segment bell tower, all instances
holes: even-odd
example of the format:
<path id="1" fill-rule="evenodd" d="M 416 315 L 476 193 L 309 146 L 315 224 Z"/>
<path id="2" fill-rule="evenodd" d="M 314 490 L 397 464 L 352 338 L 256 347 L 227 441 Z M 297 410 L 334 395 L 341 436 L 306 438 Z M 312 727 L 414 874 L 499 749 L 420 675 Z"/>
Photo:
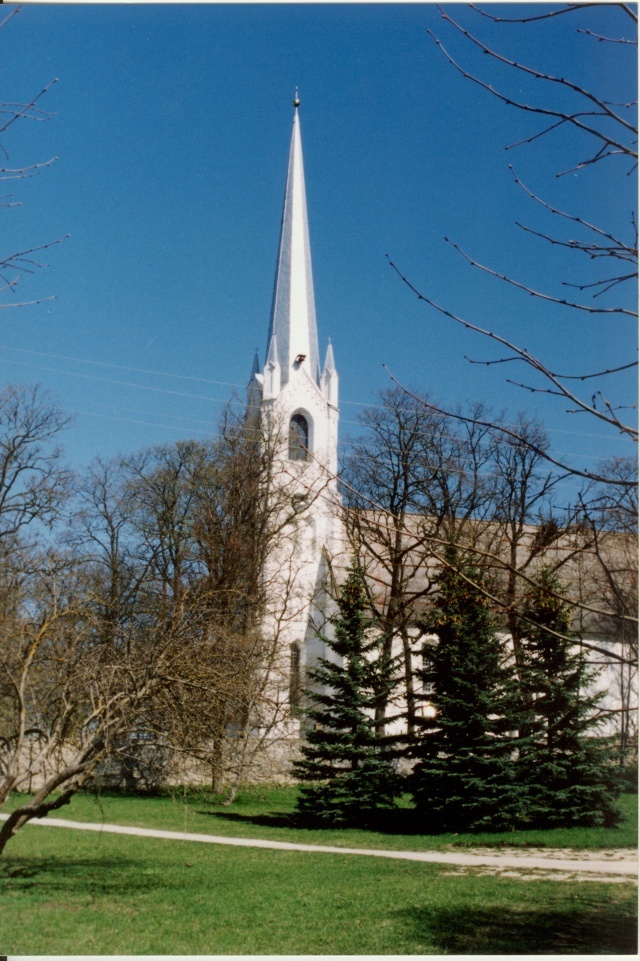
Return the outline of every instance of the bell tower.
<path id="1" fill-rule="evenodd" d="M 269 564 L 277 595 L 287 596 L 288 612 L 280 621 L 284 646 L 291 648 L 291 666 L 303 674 L 305 667 L 324 654 L 318 634 L 326 620 L 329 601 L 325 588 L 329 561 L 336 551 L 339 526 L 339 500 L 337 486 L 338 379 L 332 345 L 328 345 L 323 369 L 320 365 L 299 113 L 300 101 L 296 90 L 292 133 L 264 370 L 255 359 L 247 391 L 250 405 L 259 408 L 263 431 L 271 437 L 275 449 L 274 486 L 292 510 L 294 521 L 283 526 L 282 540 Z M 291 691 L 297 688 L 297 678 L 292 678 Z"/>

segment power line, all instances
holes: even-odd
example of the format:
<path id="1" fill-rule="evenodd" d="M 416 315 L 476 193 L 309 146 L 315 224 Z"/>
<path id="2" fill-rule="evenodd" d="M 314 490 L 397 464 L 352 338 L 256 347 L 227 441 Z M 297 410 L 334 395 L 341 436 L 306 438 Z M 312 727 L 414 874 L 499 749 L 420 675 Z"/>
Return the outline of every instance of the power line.
<path id="1" fill-rule="evenodd" d="M 173 425 L 158 423 L 120 416 L 114 416 L 106 413 L 94 412 L 67 407 L 60 408 L 67 414 L 94 417 L 143 426 L 175 431 L 184 436 L 185 428 Z M 189 434 L 200 434 L 208 438 L 218 438 L 222 436 L 219 433 L 211 431 L 207 431 L 189 428 Z"/>
<path id="2" fill-rule="evenodd" d="M 229 397 L 221 398 L 109 378 L 9 359 L 9 363 L 19 366 L 121 387 L 216 404 L 229 404 Z M 143 368 L 119 365 L 29 349 L 6 347 L 0 345 L 0 349 L 41 357 L 47 357 L 114 370 L 121 370 L 168 378 L 235 388 L 240 388 L 240 384 Z M 180 417 L 162 412 L 162 416 L 185 421 L 183 427 L 123 417 L 114 411 L 122 410 L 148 415 L 148 412 L 133 408 L 122 408 L 116 404 L 110 405 L 115 413 L 112 416 L 75 408 L 75 413 L 82 416 L 100 417 L 110 420 L 184 433 L 197 434 L 207 437 L 218 436 L 214 432 L 201 430 L 192 424 L 207 424 L 205 420 L 184 416 Z M 602 460 L 601 455 L 560 451 L 550 448 L 550 453 L 595 461 Z M 344 404 L 368 409 L 385 411 L 402 410 L 383 404 L 367 404 L 345 400 Z M 546 428 L 540 424 L 545 433 L 554 432 L 583 437 L 606 437 L 606 435 Z M 362 438 L 340 440 L 340 447 L 355 449 Z M 343 418 L 340 423 L 356 427 L 365 432 L 368 426 L 360 422 Z M 445 437 L 458 440 L 458 435 L 444 432 Z M 388 446 L 388 450 L 397 453 L 404 453 L 400 449 Z M 448 473 L 459 472 L 454 469 L 440 468 Z M 428 439 L 428 434 L 421 434 L 423 438 Z"/>
<path id="3" fill-rule="evenodd" d="M 178 379 L 236 388 L 242 385 L 169 372 L 114 364 L 87 359 L 74 357 L 29 349 L 10 347 L 6 345 L 0 345 L 0 349 L 20 353 L 85 364 L 117 370 L 122 370 L 130 372 L 142 373 Z"/>
<path id="4" fill-rule="evenodd" d="M 246 384 L 237 383 L 144 368 L 121 365 L 41 351 L 0 345 L 0 349 L 14 352 L 106 368 L 150 375 L 232 388 L 242 390 L 246 389 Z M 106 378 L 100 378 L 75 372 L 28 364 L 10 360 L 13 364 L 24 367 L 32 367 L 37 370 L 44 370 L 69 376 L 76 376 L 121 386 L 168 393 L 193 399 L 204 399 L 217 403 L 224 402 L 219 399 L 156 387 L 151 387 L 128 382 L 116 381 Z M 610 435 L 557 428 L 543 428 L 549 433 L 561 433 L 574 436 L 596 438 L 611 440 Z M 343 400 L 340 405 L 376 410 L 390 409 L 382 404 Z M 359 422 L 342 419 L 341 423 L 362 426 Z"/>

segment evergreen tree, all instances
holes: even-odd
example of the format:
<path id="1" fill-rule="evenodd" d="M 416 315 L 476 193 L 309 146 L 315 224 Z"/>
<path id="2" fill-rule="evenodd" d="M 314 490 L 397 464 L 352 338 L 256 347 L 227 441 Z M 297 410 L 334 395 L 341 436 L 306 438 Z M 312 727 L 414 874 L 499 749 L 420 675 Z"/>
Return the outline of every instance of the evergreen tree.
<path id="1" fill-rule="evenodd" d="M 384 654 L 385 646 L 380 635 L 371 636 L 369 620 L 366 615 L 366 597 L 361 570 L 353 566 L 337 598 L 338 614 L 332 620 L 335 638 L 325 638 L 327 646 L 338 658 L 338 662 L 322 659 L 309 675 L 317 688 L 306 693 L 313 705 L 304 711 L 308 725 L 301 750 L 302 758 L 294 767 L 294 775 L 303 782 L 299 792 L 298 810 L 326 823 L 356 824 L 365 822 L 377 811 L 393 806 L 394 798 L 401 792 L 401 782 L 394 770 L 392 745 L 375 719 L 376 706 L 388 701 L 396 683 L 397 660 Z"/>
<path id="2" fill-rule="evenodd" d="M 440 831 L 504 830 L 521 822 L 523 812 L 523 789 L 516 783 L 514 759 L 515 733 L 518 727 L 516 684 L 512 672 L 505 664 L 508 658 L 485 597 L 475 585 L 481 582 L 480 572 L 461 563 L 453 546 L 447 553 L 448 565 L 439 577 L 439 593 L 428 629 L 437 636 L 437 644 L 426 648 L 427 663 L 420 673 L 436 716 L 423 719 L 423 731 L 416 747 L 418 759 L 412 778 L 412 790 L 416 806 L 428 820 L 428 829 Z"/>
<path id="3" fill-rule="evenodd" d="M 535 827 L 582 826 L 615 826 L 620 820 L 621 815 L 615 804 L 617 771 L 613 762 L 612 751 L 606 740 L 595 736 L 602 719 L 595 716 L 602 694 L 592 692 L 599 670 L 588 666 L 586 654 L 570 636 L 570 616 L 567 606 L 559 596 L 561 589 L 557 579 L 547 570 L 543 570 L 522 611 L 523 659 L 520 673 L 522 689 L 528 706 L 523 726 L 526 733 L 520 751 L 520 781 L 526 789 L 530 823 Z"/>

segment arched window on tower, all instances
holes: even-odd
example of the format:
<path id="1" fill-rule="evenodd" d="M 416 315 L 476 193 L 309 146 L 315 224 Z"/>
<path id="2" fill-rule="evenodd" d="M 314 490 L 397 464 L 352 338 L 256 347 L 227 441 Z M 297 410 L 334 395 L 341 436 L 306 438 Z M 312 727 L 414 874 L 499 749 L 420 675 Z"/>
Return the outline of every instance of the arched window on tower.
<path id="1" fill-rule="evenodd" d="M 289 429 L 289 460 L 307 460 L 309 455 L 309 425 L 307 420 L 301 413 L 296 413 L 291 417 Z"/>

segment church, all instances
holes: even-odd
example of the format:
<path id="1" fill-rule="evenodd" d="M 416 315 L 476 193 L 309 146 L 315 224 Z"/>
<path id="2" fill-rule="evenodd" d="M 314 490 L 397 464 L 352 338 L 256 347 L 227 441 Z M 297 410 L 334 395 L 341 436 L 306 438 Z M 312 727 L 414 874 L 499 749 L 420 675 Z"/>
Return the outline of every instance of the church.
<path id="1" fill-rule="evenodd" d="M 300 124 L 300 101 L 296 90 L 292 131 L 272 305 L 263 367 L 256 355 L 247 389 L 247 406 L 257 419 L 264 435 L 274 446 L 274 488 L 280 497 L 281 535 L 264 561 L 264 576 L 270 599 L 264 625 L 264 632 L 277 639 L 278 656 L 271 663 L 267 699 L 271 713 L 256 725 L 271 748 L 265 754 L 279 754 L 282 774 L 286 774 L 292 748 L 300 736 L 300 700 L 307 668 L 328 654 L 324 637 L 333 608 L 331 583 L 334 587 L 357 550 L 380 598 L 390 589 L 372 558 L 363 556 L 362 545 L 349 542 L 338 486 L 338 374 L 330 340 L 321 363 L 316 317 Z M 635 740 L 635 726 L 628 708 L 637 698 L 635 668 L 606 657 L 620 641 L 610 623 L 589 614 L 580 624 L 581 638 L 589 639 L 607 667 L 600 687 L 608 689 L 607 704 L 614 722 L 624 716 L 629 738 Z M 582 535 L 576 532 L 571 543 L 558 540 L 542 553 L 540 563 L 565 563 L 561 555 L 574 551 L 576 559 L 563 566 L 564 576 L 583 598 L 602 574 L 577 541 Z M 411 630 L 406 652 L 413 667 L 418 666 L 426 636 Z M 628 551 L 628 546 L 615 534 L 605 550 L 618 554 Z M 477 538 L 478 525 L 470 519 L 468 526 L 480 547 L 485 546 Z M 425 580 L 424 565 L 415 564 L 416 576 Z M 535 527 L 528 532 L 532 543 L 539 536 Z M 390 519 L 379 517 L 375 523 L 387 524 Z M 271 765 L 265 775 L 279 773 Z M 627 705 L 626 713 L 620 713 L 620 702 Z M 427 562 L 433 575 L 434 558 Z"/>

